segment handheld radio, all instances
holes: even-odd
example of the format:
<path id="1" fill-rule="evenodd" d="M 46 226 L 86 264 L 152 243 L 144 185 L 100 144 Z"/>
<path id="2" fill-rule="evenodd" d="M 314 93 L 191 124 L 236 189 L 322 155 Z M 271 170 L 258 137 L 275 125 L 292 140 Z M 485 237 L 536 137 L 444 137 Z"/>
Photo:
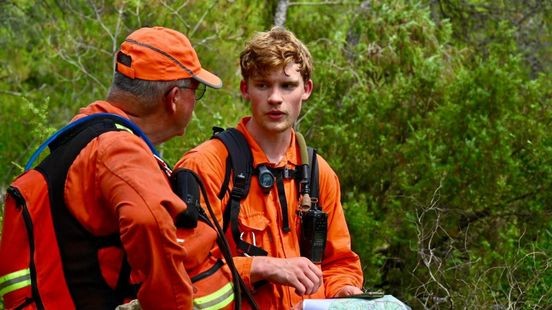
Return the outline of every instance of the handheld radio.
<path id="1" fill-rule="evenodd" d="M 319 209 L 314 210 L 312 208 L 300 215 L 301 219 L 301 233 L 300 242 L 301 256 L 307 257 L 314 263 L 321 263 L 323 258 L 327 235 L 327 214 Z"/>
<path id="2" fill-rule="evenodd" d="M 310 174 L 307 148 L 304 138 L 300 133 L 296 132 L 297 139 L 301 152 L 301 173 L 300 190 L 301 196 L 300 205 L 297 212 L 301 222 L 300 244 L 301 256 L 309 258 L 314 263 L 321 263 L 324 255 L 327 235 L 327 214 L 318 207 L 317 199 L 311 199 L 310 194 Z M 311 164 L 313 169 L 316 162 L 316 153 Z"/>

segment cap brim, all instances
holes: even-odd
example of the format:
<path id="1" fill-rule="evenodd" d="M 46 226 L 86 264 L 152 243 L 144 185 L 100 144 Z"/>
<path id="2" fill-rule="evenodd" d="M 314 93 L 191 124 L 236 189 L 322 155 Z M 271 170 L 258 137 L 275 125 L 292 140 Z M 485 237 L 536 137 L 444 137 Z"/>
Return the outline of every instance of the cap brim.
<path id="1" fill-rule="evenodd" d="M 199 73 L 193 76 L 193 78 L 202 83 L 212 88 L 218 89 L 222 87 L 223 85 L 222 81 L 219 77 L 208 71 L 203 69 L 201 69 Z"/>

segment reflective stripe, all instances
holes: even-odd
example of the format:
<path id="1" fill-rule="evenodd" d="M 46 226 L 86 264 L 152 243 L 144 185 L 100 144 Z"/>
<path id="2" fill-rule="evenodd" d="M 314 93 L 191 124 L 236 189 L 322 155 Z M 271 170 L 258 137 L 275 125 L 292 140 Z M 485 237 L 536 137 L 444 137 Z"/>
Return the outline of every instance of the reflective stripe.
<path id="1" fill-rule="evenodd" d="M 0 278 L 0 297 L 6 294 L 21 288 L 31 285 L 30 269 L 24 269 L 6 275 L 1 277 Z"/>
<path id="2" fill-rule="evenodd" d="M 224 287 L 213 293 L 202 297 L 196 298 L 193 300 L 194 305 L 194 309 L 207 309 L 209 310 L 220 309 L 226 306 L 231 303 L 234 299 L 234 294 L 233 289 L 231 283 L 227 283 Z"/>
<path id="3" fill-rule="evenodd" d="M 128 131 L 128 132 L 132 133 L 132 131 L 127 127 L 123 125 L 116 123 L 115 122 L 115 126 L 117 129 L 124 130 Z"/>

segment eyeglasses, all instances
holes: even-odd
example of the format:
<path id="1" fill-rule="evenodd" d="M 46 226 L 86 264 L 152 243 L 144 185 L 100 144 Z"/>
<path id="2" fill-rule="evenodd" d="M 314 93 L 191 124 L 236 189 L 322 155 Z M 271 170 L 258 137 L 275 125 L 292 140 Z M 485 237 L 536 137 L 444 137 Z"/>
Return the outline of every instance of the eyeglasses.
<path id="1" fill-rule="evenodd" d="M 197 83 L 197 85 L 195 88 L 187 86 L 177 86 L 180 88 L 190 89 L 194 91 L 195 93 L 195 100 L 197 101 L 201 99 L 205 93 L 206 91 L 206 85 L 202 83 Z"/>

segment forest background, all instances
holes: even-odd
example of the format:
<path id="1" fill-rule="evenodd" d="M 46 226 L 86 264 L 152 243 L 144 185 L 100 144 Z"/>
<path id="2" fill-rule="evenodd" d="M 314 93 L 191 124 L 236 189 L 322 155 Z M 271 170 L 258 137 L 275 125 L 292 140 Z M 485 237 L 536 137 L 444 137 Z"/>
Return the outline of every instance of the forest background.
<path id="1" fill-rule="evenodd" d="M 217 73 L 225 83 L 219 91 L 209 90 L 199 103 L 186 135 L 160 146 L 164 157 L 173 164 L 187 150 L 210 137 L 212 126 L 233 127 L 249 107 L 239 96 L 239 54 L 248 36 L 282 23 L 308 45 L 315 59 L 314 94 L 304 106 L 297 128 L 332 165 L 341 179 L 343 203 L 352 237 L 352 245 L 362 258 L 366 289 L 383 289 L 416 309 L 544 309 L 552 304 L 552 155 L 551 2 L 534 0 L 316 1 L 150 1 L 128 0 L 108 1 L 18 0 L 0 2 L 0 188 L 2 195 L 12 179 L 20 173 L 28 157 L 46 137 L 70 120 L 79 107 L 105 97 L 112 78 L 113 56 L 124 37 L 138 27 L 160 25 L 177 29 L 188 35 L 199 54 L 203 66 Z"/>

